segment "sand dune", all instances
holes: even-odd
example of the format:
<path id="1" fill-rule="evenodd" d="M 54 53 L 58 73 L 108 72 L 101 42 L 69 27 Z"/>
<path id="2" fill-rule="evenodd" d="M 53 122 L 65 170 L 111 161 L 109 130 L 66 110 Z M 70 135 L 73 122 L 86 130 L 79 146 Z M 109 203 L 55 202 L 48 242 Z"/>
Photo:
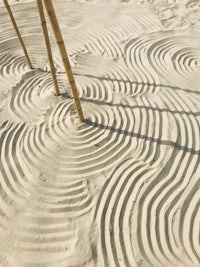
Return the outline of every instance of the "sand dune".
<path id="1" fill-rule="evenodd" d="M 58 0 L 54 3 L 69 54 L 80 97 L 84 115 L 86 119 L 84 123 L 79 123 L 60 56 L 51 29 L 50 34 L 59 87 L 62 95 L 54 97 L 51 75 L 35 1 L 10 1 L 15 16 L 34 67 L 30 71 L 2 2 L 0 2 L 0 108 L 0 152 L 1 156 L 0 193 L 0 265 L 4 267 L 43 266 L 132 267 L 136 266 L 151 267 L 195 267 L 200 266 L 200 215 L 199 180 L 200 133 L 199 129 L 200 117 L 199 103 L 200 63 L 199 1 L 150 1 L 146 0 L 118 1 L 68 1 Z"/>

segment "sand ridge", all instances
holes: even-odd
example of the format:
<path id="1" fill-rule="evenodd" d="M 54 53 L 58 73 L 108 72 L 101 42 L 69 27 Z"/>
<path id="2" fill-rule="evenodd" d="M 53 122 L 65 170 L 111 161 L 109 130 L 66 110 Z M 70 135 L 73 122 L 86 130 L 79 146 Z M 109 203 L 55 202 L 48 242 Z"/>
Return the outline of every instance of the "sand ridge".
<path id="1" fill-rule="evenodd" d="M 115 267 L 170 267 L 174 266 L 187 267 L 200 266 L 200 233 L 199 166 L 200 146 L 199 129 L 200 117 L 199 104 L 200 96 L 199 85 L 200 63 L 199 6 L 198 1 L 150 1 L 146 0 L 118 1 L 72 1 L 56 0 L 55 6 L 72 65 L 86 122 L 79 123 L 60 57 L 51 30 L 50 35 L 61 96 L 55 97 L 53 93 L 53 85 L 35 1 L 10 2 L 30 56 L 35 69 L 29 70 L 11 24 L 9 23 L 6 10 L 0 1 L 0 22 L 3 26 L 0 30 L 0 190 L 0 265 L 6 266 Z"/>

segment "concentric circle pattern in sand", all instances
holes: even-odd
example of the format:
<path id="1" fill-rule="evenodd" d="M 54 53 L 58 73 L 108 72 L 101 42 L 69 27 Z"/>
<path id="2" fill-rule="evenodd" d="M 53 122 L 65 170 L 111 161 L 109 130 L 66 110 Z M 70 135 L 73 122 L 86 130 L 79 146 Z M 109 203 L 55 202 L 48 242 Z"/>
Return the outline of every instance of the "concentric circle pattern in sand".
<path id="1" fill-rule="evenodd" d="M 24 146 L 23 153 L 26 161 L 33 166 L 41 168 L 45 167 L 48 162 L 52 162 L 51 174 L 57 177 L 62 178 L 66 177 L 75 179 L 78 177 L 86 177 L 103 172 L 121 160 L 126 154 L 130 153 L 131 147 L 131 136 L 120 134 L 124 131 L 131 132 L 132 125 L 129 124 L 128 119 L 131 114 L 131 110 L 124 110 L 120 108 L 114 108 L 104 105 L 99 106 L 91 103 L 83 102 L 83 109 L 86 119 L 85 123 L 80 124 L 75 112 L 72 100 L 65 100 L 57 105 L 50 117 L 48 123 L 44 123 L 38 127 L 33 128 L 24 138 Z"/>
<path id="2" fill-rule="evenodd" d="M 45 121 L 45 119 L 49 117 L 50 114 L 53 109 L 62 98 L 62 96 L 56 98 L 54 95 L 54 86 L 52 82 L 51 74 L 47 71 L 37 69 L 27 73 L 23 77 L 19 82 L 14 88 L 9 104 L 9 110 L 15 120 L 35 124 L 39 124 Z M 61 93 L 63 86 L 63 82 L 58 76 L 58 82 Z M 65 92 L 67 91 L 65 87 Z"/>
<path id="3" fill-rule="evenodd" d="M 74 246 L 78 239 L 75 232 L 75 228 L 76 220 L 72 223 L 70 218 L 76 218 L 86 213 L 91 209 L 92 201 L 88 184 L 86 180 L 81 179 L 73 181 L 65 179 L 55 182 L 55 177 L 48 176 L 32 165 L 27 165 L 24 161 L 23 155 L 20 151 L 22 150 L 24 136 L 31 130 L 24 124 L 12 124 L 7 122 L 2 125 L 1 140 L 1 174 L 4 179 L 1 183 L 1 233 L 4 233 L 1 240 L 6 250 L 10 250 L 14 251 L 14 257 L 18 250 L 22 257 L 22 262 L 16 258 L 17 264 L 34 262 L 38 264 L 52 264 L 66 259 L 73 261 L 71 257 L 74 253 Z M 36 254 L 43 256 L 39 261 L 34 259 Z M 11 241 L 14 236 L 15 241 Z"/>
<path id="4" fill-rule="evenodd" d="M 17 81 L 21 76 L 24 73 L 28 71 L 27 65 L 23 57 L 24 56 L 19 57 L 11 56 L 5 53 L 2 53 L 0 59 L 0 72 L 1 86 L 0 90 L 2 91 L 6 90 L 7 91 L 11 89 L 11 87 L 15 85 Z"/>
<path id="5" fill-rule="evenodd" d="M 199 55 L 199 50 L 197 41 L 200 38 L 192 38 L 192 42 L 188 45 L 188 40 L 189 36 L 185 37 L 179 34 L 178 38 L 171 35 L 163 34 L 157 34 L 157 33 L 146 37 L 132 40 L 126 44 L 125 51 L 126 52 L 125 57 L 128 68 L 131 69 L 135 77 L 135 83 L 139 88 L 139 92 L 155 88 L 157 93 L 160 86 L 161 81 L 167 83 L 179 86 L 179 87 L 186 88 L 198 89 L 199 79 L 198 80 L 200 56 Z M 191 80 L 196 80 L 191 84 Z"/>
<path id="6" fill-rule="evenodd" d="M 188 1 L 175 3 L 152 1 L 71 1 L 57 0 L 55 7 L 74 73 L 86 122 L 80 123 L 77 116 L 60 56 L 51 29 L 50 36 L 61 96 L 55 96 L 37 9 L 36 1 L 12 3 L 12 9 L 35 70 L 29 70 L 26 61 L 3 4 L 0 3 L 0 22 L 2 26 L 0 37 L 0 116 L 0 240 L 0 265 L 4 267 L 68 266 L 109 267 L 175 267 L 195 267 L 200 265 L 200 218 L 199 177 L 200 133 L 199 129 L 200 119 L 199 100 L 200 64 L 199 31 L 193 27 L 197 23 L 198 1 Z M 170 17 L 174 10 L 180 15 L 183 8 L 185 13 L 182 20 L 178 21 L 178 17 Z"/>

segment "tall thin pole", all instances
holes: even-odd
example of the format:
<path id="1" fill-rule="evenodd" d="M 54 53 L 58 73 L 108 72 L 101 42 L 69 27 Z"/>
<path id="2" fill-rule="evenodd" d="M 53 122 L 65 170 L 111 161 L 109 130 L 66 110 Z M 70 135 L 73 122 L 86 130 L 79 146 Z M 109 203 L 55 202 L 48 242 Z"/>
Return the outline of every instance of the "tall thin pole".
<path id="1" fill-rule="evenodd" d="M 33 68 L 29 57 L 25 46 L 23 40 L 19 31 L 13 15 L 10 7 L 7 0 L 3 0 L 8 12 L 13 25 L 17 35 L 20 43 L 24 52 L 25 56 L 29 66 L 32 69 Z"/>
<path id="2" fill-rule="evenodd" d="M 80 102 L 76 86 L 74 78 L 69 60 L 67 52 L 65 47 L 60 28 L 58 22 L 53 5 L 51 0 L 44 0 L 44 2 L 47 12 L 49 16 L 50 20 L 54 33 L 60 52 L 63 62 L 64 66 L 70 85 L 78 115 L 80 121 L 83 122 L 84 120 L 84 118 Z"/>
<path id="3" fill-rule="evenodd" d="M 42 0 L 37 0 L 37 3 L 40 17 L 43 33 L 47 50 L 49 60 L 51 71 L 52 76 L 54 84 L 55 94 L 57 96 L 61 95 L 60 94 L 57 80 L 56 75 L 53 59 L 49 37 L 46 22 L 45 18 L 44 13 L 43 7 Z"/>

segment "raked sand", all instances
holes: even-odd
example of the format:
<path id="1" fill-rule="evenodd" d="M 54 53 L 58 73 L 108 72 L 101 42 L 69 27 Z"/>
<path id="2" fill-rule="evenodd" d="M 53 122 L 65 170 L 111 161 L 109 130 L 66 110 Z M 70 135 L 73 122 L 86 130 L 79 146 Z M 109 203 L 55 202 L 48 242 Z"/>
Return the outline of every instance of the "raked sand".
<path id="1" fill-rule="evenodd" d="M 74 73 L 86 122 L 82 123 L 78 121 L 67 80 L 53 34 L 50 32 L 53 52 L 61 96 L 55 97 L 53 93 L 53 86 L 36 4 L 36 1 L 10 1 L 13 12 L 35 69 L 29 69 L 15 33 L 2 2 L 0 2 L 0 140 L 1 167 L 0 186 L 0 266 L 5 267 L 141 267 L 200 267 L 200 74 L 200 0 L 140 0 L 126 1 L 114 0 L 76 1 L 54 0 L 55 7 Z"/>

